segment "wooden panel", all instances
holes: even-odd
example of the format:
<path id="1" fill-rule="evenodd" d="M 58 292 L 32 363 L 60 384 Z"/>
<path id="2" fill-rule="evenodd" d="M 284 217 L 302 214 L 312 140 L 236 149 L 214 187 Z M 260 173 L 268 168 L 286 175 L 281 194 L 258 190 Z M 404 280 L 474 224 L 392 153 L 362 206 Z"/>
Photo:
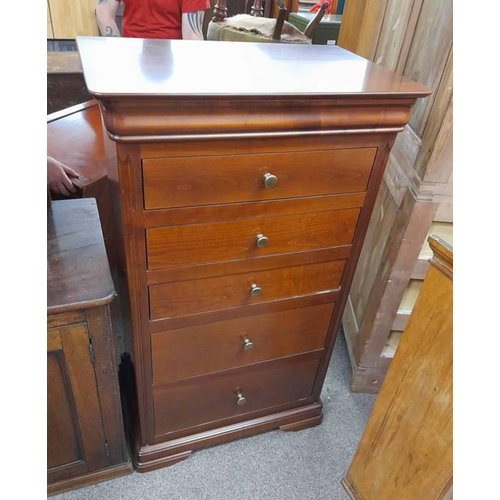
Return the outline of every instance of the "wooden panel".
<path id="1" fill-rule="evenodd" d="M 439 2 L 432 0 L 425 0 L 423 4 L 404 71 L 404 75 L 411 79 L 419 82 L 435 90 L 439 87 L 445 66 L 449 56 L 452 45 L 453 33 L 453 0 L 443 0 Z M 410 123 L 415 130 L 422 136 L 435 97 L 433 93 L 428 99 L 418 101 L 412 109 Z"/>
<path id="2" fill-rule="evenodd" d="M 68 382 L 65 378 L 64 360 L 60 353 L 51 349 L 52 352 L 48 353 L 47 364 L 47 468 L 50 469 L 81 460 L 82 456 L 80 445 L 79 429 L 74 414 L 73 399 Z M 59 332 L 56 330 L 49 333 L 51 337 L 57 336 L 60 343 Z"/>
<path id="3" fill-rule="evenodd" d="M 318 366 L 319 359 L 313 359 L 309 356 L 286 359 L 206 376 L 187 379 L 183 381 L 154 387 L 155 435 L 159 435 L 208 422 L 212 422 L 237 416 L 244 418 L 246 414 L 266 408 L 272 408 L 293 401 L 298 401 L 310 397 Z M 247 402 L 242 405 L 237 405 L 239 389 Z"/>
<path id="4" fill-rule="evenodd" d="M 346 260 L 283 268 L 236 275 L 223 276 L 198 280 L 192 280 L 149 286 L 150 308 L 150 316 L 153 320 L 224 309 L 298 296 L 321 293 L 339 288 Z M 253 284 L 258 285 L 262 291 L 260 296 L 252 296 L 250 292 Z"/>
<path id="5" fill-rule="evenodd" d="M 390 69 L 395 70 L 399 59 L 411 14 L 416 0 L 388 0 L 384 16 L 383 23 L 377 43 L 376 52 L 373 61 Z"/>
<path id="6" fill-rule="evenodd" d="M 366 307 L 369 302 L 372 289 L 377 278 L 377 271 L 383 263 L 385 247 L 387 243 L 387 235 L 389 234 L 397 213 L 397 208 L 387 188 L 382 184 L 377 196 L 365 239 L 365 241 L 351 286 L 350 293 L 354 316 L 358 325 L 362 322 L 365 312 Z"/>
<path id="7" fill-rule="evenodd" d="M 83 325 L 73 325 L 60 329 L 65 362 L 65 367 L 73 395 L 78 419 L 78 423 L 84 449 L 85 460 L 90 471 L 107 465 L 107 461 L 99 400 L 93 366 L 90 355 L 88 332 Z"/>
<path id="8" fill-rule="evenodd" d="M 379 359 L 394 320 L 400 305 L 401 298 L 411 277 L 413 264 L 417 260 L 422 243 L 426 236 L 428 227 L 432 220 L 435 210 L 434 204 L 426 203 L 414 203 L 412 196 L 408 193 L 407 200 L 398 213 L 397 219 L 391 231 L 392 242 L 399 240 L 398 244 L 388 245 L 386 259 L 380 272 L 387 272 L 386 276 L 377 284 L 381 287 L 382 293 L 372 290 L 369 300 L 374 299 L 371 305 L 376 307 L 364 313 L 362 333 L 359 339 L 359 349 L 369 344 L 370 349 L 364 349 L 359 361 L 366 366 L 375 366 Z"/>
<path id="9" fill-rule="evenodd" d="M 442 73 L 439 86 L 433 95 L 433 101 L 429 116 L 422 136 L 422 147 L 415 162 L 414 168 L 420 178 L 425 178 L 427 166 L 430 159 L 436 146 L 436 142 L 441 132 L 445 117 L 449 109 L 453 93 L 453 46 L 449 52 L 445 67 Z"/>
<path id="10" fill-rule="evenodd" d="M 295 309 L 269 314 L 257 315 L 192 327 L 152 334 L 153 383 L 158 384 L 268 360 L 320 349 L 323 347 L 334 304 L 325 304 L 306 308 Z M 246 340 L 252 344 L 251 349 L 244 349 Z"/>
<path id="11" fill-rule="evenodd" d="M 122 415 L 122 408 L 120 398 L 120 391 L 118 381 L 115 349 L 109 306 L 103 306 L 99 308 L 93 308 L 87 311 L 88 328 L 91 338 L 94 357 L 95 361 L 94 366 L 95 376 L 99 394 L 99 401 L 107 447 L 106 452 L 110 465 L 122 463 L 127 460 L 127 454 L 125 442 Z M 124 335 L 124 327 L 120 325 L 117 329 L 117 334 Z M 128 320 L 121 318 L 122 323 Z"/>
<path id="12" fill-rule="evenodd" d="M 47 316 L 47 328 L 55 328 L 59 326 L 63 326 L 72 324 L 85 322 L 86 318 L 85 311 L 78 310 L 80 311 L 71 311 Z"/>
<path id="13" fill-rule="evenodd" d="M 100 406 L 93 365 L 90 354 L 88 333 L 85 324 L 75 324 L 48 330 L 47 403 L 47 471 L 49 483 L 60 481 L 101 468 L 108 463 L 105 445 Z"/>
<path id="14" fill-rule="evenodd" d="M 319 212 L 283 217 L 272 217 L 223 222 L 212 224 L 195 224 L 146 229 L 146 239 L 148 259 L 148 269 L 152 270 L 193 264 L 214 262 L 312 250 L 351 244 L 360 210 L 351 209 L 339 211 Z M 259 247 L 259 241 L 267 238 L 265 246 Z"/>
<path id="15" fill-rule="evenodd" d="M 429 159 L 426 170 L 424 180 L 430 182 L 450 183 L 453 169 L 453 100 L 450 101 L 445 115 L 438 135 L 435 142 L 431 157 Z"/>
<path id="16" fill-rule="evenodd" d="M 434 259 L 424 282 L 423 288 L 385 379 L 346 477 L 346 485 L 351 491 L 351 498 L 366 500 L 414 498 L 442 499 L 450 487 L 453 465 L 453 386 L 453 287 L 452 252 L 444 246 L 440 248 L 434 247 Z"/>
<path id="17" fill-rule="evenodd" d="M 99 34 L 95 17 L 95 0 L 81 0 L 77 2 L 70 0 L 48 0 L 52 21 L 54 38 L 65 39 L 72 39 L 79 35 L 97 36 Z"/>
<path id="18" fill-rule="evenodd" d="M 275 199 L 361 191 L 365 191 L 376 150 L 373 148 L 346 150 L 334 150 L 272 154 L 229 155 L 217 157 L 203 157 L 143 160 L 144 197 L 146 210 L 169 207 L 239 202 L 245 201 Z M 262 178 L 267 172 L 276 176 L 278 180 L 275 187 L 265 188 Z"/>
<path id="19" fill-rule="evenodd" d="M 363 57 L 373 60 L 376 46 L 385 12 L 387 0 L 380 0 L 375 2 L 367 0 L 350 0 L 345 3 L 338 41 L 338 45 Z"/>
<path id="20" fill-rule="evenodd" d="M 58 329 L 49 329 L 47 332 L 47 352 L 49 352 L 62 349 L 62 345 L 60 337 L 60 333 Z"/>

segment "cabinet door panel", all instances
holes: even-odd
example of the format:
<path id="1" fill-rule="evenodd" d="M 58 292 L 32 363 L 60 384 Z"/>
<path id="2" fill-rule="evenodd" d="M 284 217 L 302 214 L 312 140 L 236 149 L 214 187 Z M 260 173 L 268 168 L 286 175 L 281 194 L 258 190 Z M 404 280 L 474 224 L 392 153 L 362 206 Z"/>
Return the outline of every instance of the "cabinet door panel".
<path id="1" fill-rule="evenodd" d="M 89 349 L 89 338 L 85 324 L 77 324 L 56 329 L 48 329 L 47 364 L 47 446 L 48 480 L 51 482 L 94 470 L 105 465 L 107 461 L 95 375 Z"/>

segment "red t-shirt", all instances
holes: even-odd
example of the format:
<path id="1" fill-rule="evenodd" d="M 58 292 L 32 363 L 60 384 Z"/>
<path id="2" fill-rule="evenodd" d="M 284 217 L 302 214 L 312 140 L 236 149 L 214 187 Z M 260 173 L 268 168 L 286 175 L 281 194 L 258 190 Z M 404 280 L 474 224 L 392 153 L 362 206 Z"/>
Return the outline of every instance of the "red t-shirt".
<path id="1" fill-rule="evenodd" d="M 182 39 L 182 14 L 185 13 L 206 9 L 210 7 L 210 0 L 124 0 L 124 7 L 122 21 L 122 33 L 124 37 L 176 39 Z"/>

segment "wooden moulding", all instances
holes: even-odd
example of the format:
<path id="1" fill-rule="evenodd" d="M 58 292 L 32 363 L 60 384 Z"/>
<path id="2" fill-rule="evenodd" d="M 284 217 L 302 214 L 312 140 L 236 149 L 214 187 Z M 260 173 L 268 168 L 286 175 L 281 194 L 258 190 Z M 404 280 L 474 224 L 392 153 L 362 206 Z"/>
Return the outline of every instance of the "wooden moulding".
<path id="1" fill-rule="evenodd" d="M 252 102 L 252 114 L 246 115 L 250 98 L 216 99 L 208 96 L 201 100 L 179 97 L 173 102 L 163 100 L 143 99 L 122 101 L 118 102 L 109 98 L 103 99 L 101 108 L 106 127 L 111 138 L 116 141 L 133 142 L 140 140 L 150 142 L 171 140 L 176 141 L 191 137 L 212 139 L 217 137 L 240 138 L 256 136 L 263 137 L 269 134 L 275 137 L 282 135 L 296 136 L 309 132 L 317 134 L 317 130 L 329 130 L 333 133 L 389 132 L 397 132 L 402 131 L 409 118 L 410 109 L 416 98 L 382 99 L 326 99 L 316 96 L 307 101 L 284 97 L 268 96 Z M 137 115 L 133 110 L 141 106 L 143 114 Z M 217 119 L 215 127 L 213 113 L 217 109 Z"/>
<path id="2" fill-rule="evenodd" d="M 139 472 L 146 472 L 157 469 L 189 457 L 194 450 L 228 441 L 228 440 L 240 438 L 275 429 L 286 431 L 300 430 L 320 424 L 322 420 L 322 402 L 316 402 L 308 405 L 274 414 L 257 418 L 191 435 L 174 440 L 142 447 L 136 446 L 137 452 L 133 453 L 135 469 Z"/>
<path id="3" fill-rule="evenodd" d="M 108 468 L 104 470 L 87 473 L 71 479 L 64 480 L 48 485 L 47 490 L 47 495 L 50 496 L 62 493 L 79 488 L 116 478 L 130 474 L 133 470 L 131 461 Z"/>

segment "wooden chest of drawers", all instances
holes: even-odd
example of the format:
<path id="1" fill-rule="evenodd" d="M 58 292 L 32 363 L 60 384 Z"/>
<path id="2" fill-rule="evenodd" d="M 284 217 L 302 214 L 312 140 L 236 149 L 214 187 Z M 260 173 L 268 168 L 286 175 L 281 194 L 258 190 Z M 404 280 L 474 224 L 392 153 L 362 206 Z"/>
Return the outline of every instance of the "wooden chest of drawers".
<path id="1" fill-rule="evenodd" d="M 133 336 L 133 359 L 137 396 L 134 462 L 137 470 L 150 470 L 186 458 L 194 449 L 275 428 L 294 431 L 321 423 L 322 415 L 320 395 L 346 298 L 390 147 L 406 123 L 414 99 L 428 94 L 428 90 L 336 47 L 290 47 L 280 45 L 93 38 L 77 39 L 88 89 L 99 101 L 104 123 L 111 138 L 117 142 L 117 167 L 108 173 L 120 213 L 130 301 Z M 220 66 L 215 73 L 206 60 L 234 58 L 236 67 Z M 268 72 L 263 82 L 250 70 L 255 63 Z M 200 80 L 189 78 L 191 64 L 205 72 Z M 124 63 L 110 72 L 109 60 Z M 295 70 L 299 60 L 304 66 L 306 74 Z"/>

